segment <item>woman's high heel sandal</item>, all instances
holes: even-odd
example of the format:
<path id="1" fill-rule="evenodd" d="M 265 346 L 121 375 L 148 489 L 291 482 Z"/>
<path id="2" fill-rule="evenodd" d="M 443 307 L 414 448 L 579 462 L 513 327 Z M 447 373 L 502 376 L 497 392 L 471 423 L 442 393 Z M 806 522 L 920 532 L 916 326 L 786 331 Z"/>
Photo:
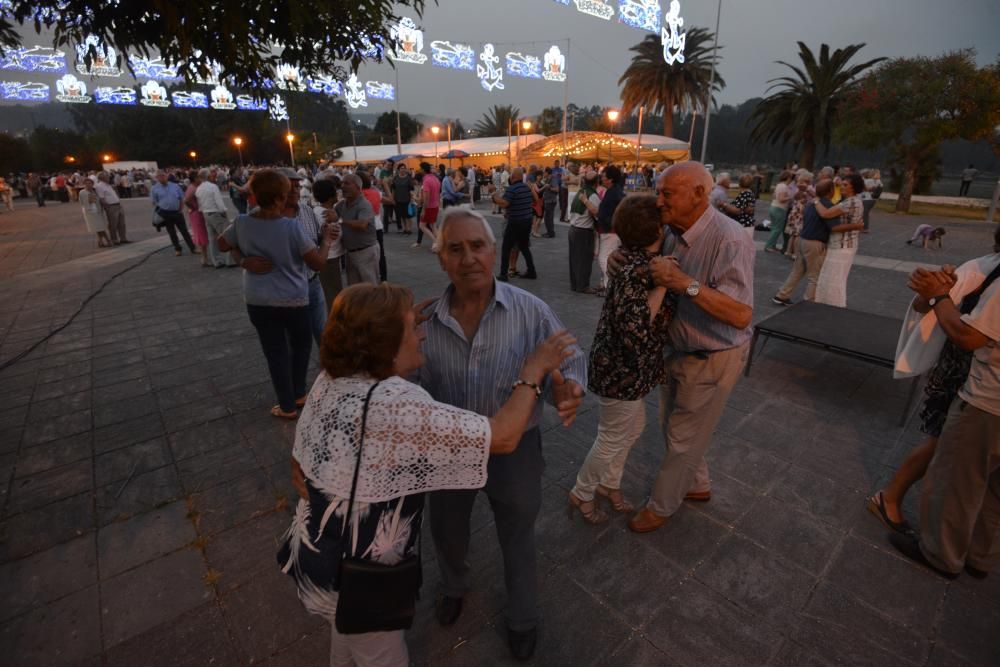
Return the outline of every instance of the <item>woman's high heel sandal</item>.
<path id="1" fill-rule="evenodd" d="M 604 486 L 598 485 L 595 491 L 597 496 L 604 498 L 615 512 L 622 513 L 631 513 L 635 511 L 635 507 L 626 500 L 619 489 L 610 489 Z"/>
<path id="2" fill-rule="evenodd" d="M 574 495 L 571 491 L 568 496 L 569 501 L 567 507 L 567 514 L 571 520 L 577 510 L 586 523 L 595 524 L 600 524 L 608 521 L 609 515 L 600 509 L 595 500 L 589 501 L 584 501 Z"/>

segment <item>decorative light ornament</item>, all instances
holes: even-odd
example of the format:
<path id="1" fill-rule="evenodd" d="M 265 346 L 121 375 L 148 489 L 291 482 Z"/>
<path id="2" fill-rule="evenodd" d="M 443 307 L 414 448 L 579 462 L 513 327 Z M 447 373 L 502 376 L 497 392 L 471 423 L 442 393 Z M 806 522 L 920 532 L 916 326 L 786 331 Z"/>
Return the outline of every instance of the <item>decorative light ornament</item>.
<path id="1" fill-rule="evenodd" d="M 238 110 L 259 111 L 268 111 L 268 106 L 266 100 L 254 98 L 253 96 L 245 94 L 240 94 L 236 96 L 236 105 Z"/>
<path id="2" fill-rule="evenodd" d="M 276 79 L 275 84 L 279 89 L 294 91 L 302 91 L 306 89 L 306 85 L 304 84 L 298 67 L 284 63 L 279 63 L 276 69 Z"/>
<path id="3" fill-rule="evenodd" d="M 391 100 L 395 100 L 395 89 L 392 84 L 375 81 L 367 81 L 365 85 L 366 95 L 374 99 Z"/>
<path id="4" fill-rule="evenodd" d="M 343 86 L 341 82 L 328 75 L 320 75 L 315 77 L 308 77 L 306 81 L 306 87 L 310 92 L 332 95 L 341 95 L 343 92 Z"/>
<path id="5" fill-rule="evenodd" d="M 670 11 L 664 18 L 664 24 L 661 34 L 661 40 L 663 47 L 664 60 L 670 65 L 684 62 L 684 52 L 686 40 L 686 33 L 680 32 L 685 20 L 680 15 L 680 4 L 678 0 L 671 0 Z"/>
<path id="6" fill-rule="evenodd" d="M 269 117 L 275 121 L 285 121 L 289 120 L 289 115 L 283 99 L 279 95 L 274 95 L 268 103 Z"/>
<path id="7" fill-rule="evenodd" d="M 97 87 L 94 92 L 95 96 L 95 100 L 97 104 L 123 105 L 136 105 L 137 101 L 137 95 L 135 89 L 121 86 L 115 87 Z"/>
<path id="8" fill-rule="evenodd" d="M 356 73 L 352 73 L 346 84 L 346 88 L 344 96 L 348 104 L 351 108 L 367 107 L 366 91 L 364 86 L 358 79 Z"/>
<path id="9" fill-rule="evenodd" d="M 573 0 L 578 11 L 604 20 L 610 20 L 615 12 L 614 8 L 601 0 Z"/>
<path id="10" fill-rule="evenodd" d="M 61 102 L 68 103 L 88 103 L 93 99 L 87 93 L 87 87 L 85 83 L 79 80 L 73 74 L 67 74 L 56 81 L 56 88 L 58 93 L 56 99 Z"/>
<path id="11" fill-rule="evenodd" d="M 475 55 L 473 49 L 467 45 L 445 41 L 436 40 L 431 42 L 432 58 L 432 63 L 437 66 L 448 68 L 475 71 Z"/>
<path id="12" fill-rule="evenodd" d="M 211 92 L 211 97 L 212 101 L 210 105 L 213 109 L 222 110 L 232 110 L 236 108 L 233 95 L 224 85 L 220 84 L 213 88 Z"/>
<path id="13" fill-rule="evenodd" d="M 660 18 L 661 10 L 659 0 L 619 0 L 619 21 L 624 24 L 637 29 L 646 30 L 654 33 L 658 31 L 660 24 Z"/>
<path id="14" fill-rule="evenodd" d="M 542 62 L 538 57 L 531 55 L 527 55 L 517 52 L 507 52 L 505 58 L 506 70 L 509 75 L 519 77 L 540 79 L 542 76 Z"/>
<path id="15" fill-rule="evenodd" d="M 172 81 L 182 79 L 179 75 L 176 67 L 165 64 L 162 58 L 148 58 L 138 55 L 130 54 L 128 57 L 130 65 L 134 73 L 137 78 L 142 77 L 152 79 Z"/>
<path id="16" fill-rule="evenodd" d="M 205 94 L 195 91 L 176 91 L 171 94 L 171 98 L 174 106 L 180 108 L 209 108 L 208 98 Z"/>
<path id="17" fill-rule="evenodd" d="M 418 29 L 414 21 L 408 17 L 404 17 L 390 29 L 390 37 L 398 46 L 390 50 L 390 56 L 393 60 L 415 64 L 424 64 L 428 56 L 422 53 L 423 45 L 423 32 Z"/>
<path id="18" fill-rule="evenodd" d="M 35 71 L 53 73 L 65 72 L 66 68 L 65 52 L 59 50 L 38 46 L 28 48 L 20 47 L 9 49 L 0 49 L 0 69 L 4 70 Z"/>
<path id="19" fill-rule="evenodd" d="M 150 80 L 140 87 L 141 96 L 140 103 L 145 106 L 165 108 L 171 105 L 165 88 L 155 80 Z"/>
<path id="20" fill-rule="evenodd" d="M 542 76 L 545 80 L 559 82 L 565 81 L 566 77 L 565 68 L 565 57 L 561 52 L 558 46 L 553 45 L 544 56 L 544 68 Z"/>
<path id="21" fill-rule="evenodd" d="M 80 73 L 95 76 L 117 77 L 121 75 L 121 70 L 117 65 L 118 57 L 113 47 L 104 44 L 98 36 L 91 34 L 86 37 L 83 43 L 76 46 L 77 58 L 76 70 Z M 85 59 L 89 53 L 93 56 L 91 63 L 88 67 Z"/>
<path id="22" fill-rule="evenodd" d="M 483 45 L 483 51 L 478 58 L 484 63 L 477 65 L 477 75 L 484 90 L 491 93 L 495 90 L 504 90 L 504 85 L 502 79 L 503 75 L 503 71 L 498 65 L 499 61 L 499 57 L 494 54 L 494 47 L 490 42 Z"/>
<path id="23" fill-rule="evenodd" d="M 7 81 L 0 81 L 0 99 L 7 100 L 38 102 L 45 102 L 49 101 L 50 89 L 47 84 L 31 82 Z"/>

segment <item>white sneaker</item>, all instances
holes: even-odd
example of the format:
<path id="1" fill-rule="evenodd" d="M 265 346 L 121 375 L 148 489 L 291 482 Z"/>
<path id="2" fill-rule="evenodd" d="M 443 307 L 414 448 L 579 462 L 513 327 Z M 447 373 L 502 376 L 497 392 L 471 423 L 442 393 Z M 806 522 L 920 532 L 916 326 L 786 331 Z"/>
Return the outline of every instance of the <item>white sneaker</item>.
<path id="1" fill-rule="evenodd" d="M 421 244 L 416 242 L 411 245 L 411 248 L 417 248 L 421 247 Z"/>
<path id="2" fill-rule="evenodd" d="M 436 254 L 439 252 L 440 248 L 438 243 L 434 243 L 431 247 L 431 252 Z"/>

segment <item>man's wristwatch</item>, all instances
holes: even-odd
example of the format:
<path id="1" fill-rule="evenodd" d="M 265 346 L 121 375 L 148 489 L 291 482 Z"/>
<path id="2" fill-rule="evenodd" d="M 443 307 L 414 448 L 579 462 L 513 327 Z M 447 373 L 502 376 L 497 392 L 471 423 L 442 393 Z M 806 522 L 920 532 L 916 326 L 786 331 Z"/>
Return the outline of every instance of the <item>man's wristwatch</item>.
<path id="1" fill-rule="evenodd" d="M 687 296 L 693 298 L 697 296 L 700 292 L 700 283 L 697 281 L 692 281 L 687 287 L 685 292 Z"/>
<path id="2" fill-rule="evenodd" d="M 946 299 L 950 299 L 950 295 L 947 293 L 941 295 L 935 296 L 928 299 L 928 305 L 932 308 L 938 303 Z"/>

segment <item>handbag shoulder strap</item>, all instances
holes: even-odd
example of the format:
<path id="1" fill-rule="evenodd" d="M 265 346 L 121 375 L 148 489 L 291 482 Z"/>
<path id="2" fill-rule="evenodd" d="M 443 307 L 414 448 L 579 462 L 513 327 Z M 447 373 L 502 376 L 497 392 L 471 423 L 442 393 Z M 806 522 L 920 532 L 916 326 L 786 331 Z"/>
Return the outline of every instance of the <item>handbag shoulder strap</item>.
<path id="1" fill-rule="evenodd" d="M 959 308 L 961 314 L 968 314 L 972 312 L 978 304 L 981 296 L 1000 275 L 1000 264 L 998 264 L 985 279 L 981 285 L 975 290 L 963 298 Z"/>
<path id="2" fill-rule="evenodd" d="M 364 400 L 362 414 L 361 427 L 359 438 L 358 452 L 353 476 L 348 508 L 346 515 L 346 523 L 349 527 L 355 498 L 358 481 L 368 413 L 371 398 L 375 390 L 381 381 L 376 381 L 369 390 Z M 347 553 L 347 543 L 345 540 L 344 545 L 343 556 L 346 557 Z"/>

